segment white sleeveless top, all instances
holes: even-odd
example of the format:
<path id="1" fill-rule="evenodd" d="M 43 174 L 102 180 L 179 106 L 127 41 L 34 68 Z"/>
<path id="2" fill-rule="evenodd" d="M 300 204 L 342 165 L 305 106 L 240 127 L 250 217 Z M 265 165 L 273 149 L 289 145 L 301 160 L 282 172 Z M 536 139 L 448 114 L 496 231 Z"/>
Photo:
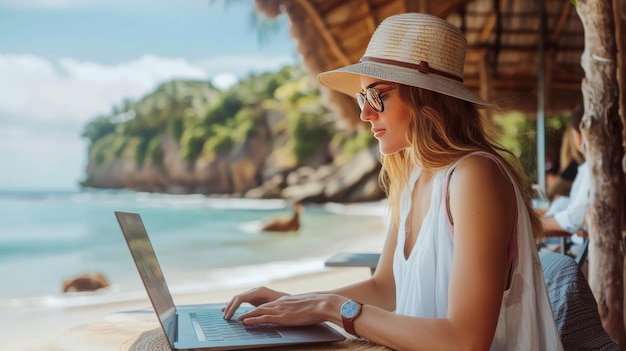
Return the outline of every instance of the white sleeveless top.
<path id="1" fill-rule="evenodd" d="M 423 221 L 418 237 L 407 260 L 404 255 L 406 219 L 411 207 L 411 196 L 415 184 L 421 172 L 419 166 L 413 171 L 401 196 L 399 229 L 393 262 L 393 271 L 396 288 L 396 314 L 427 318 L 446 318 L 448 310 L 448 292 L 451 273 L 454 247 L 453 236 L 453 228 L 448 218 L 446 206 L 447 182 L 452 171 L 462 160 L 471 155 L 479 155 L 488 157 L 498 163 L 511 180 L 511 176 L 500 160 L 485 152 L 476 152 L 459 159 L 446 170 L 440 171 L 433 179 L 431 206 Z M 518 210 L 517 219 L 516 252 L 512 258 L 511 284 L 509 289 L 504 292 L 497 328 L 490 350 L 524 350 L 562 350 L 560 337 L 556 328 L 543 277 L 528 213 L 518 188 L 514 186 Z"/>

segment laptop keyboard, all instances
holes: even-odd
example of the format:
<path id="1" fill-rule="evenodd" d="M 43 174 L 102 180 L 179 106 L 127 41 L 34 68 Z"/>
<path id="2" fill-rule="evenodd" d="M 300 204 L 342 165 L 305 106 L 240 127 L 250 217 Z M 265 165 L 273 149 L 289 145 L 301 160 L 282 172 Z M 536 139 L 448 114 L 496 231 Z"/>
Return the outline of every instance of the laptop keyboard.
<path id="1" fill-rule="evenodd" d="M 224 320 L 222 311 L 216 310 L 197 313 L 190 313 L 191 318 L 197 320 L 202 330 L 207 341 L 251 340 L 258 339 L 271 339 L 282 338 L 282 336 L 273 326 L 268 324 L 250 325 L 245 325 L 236 320 L 238 314 L 234 315 L 231 320 Z"/>

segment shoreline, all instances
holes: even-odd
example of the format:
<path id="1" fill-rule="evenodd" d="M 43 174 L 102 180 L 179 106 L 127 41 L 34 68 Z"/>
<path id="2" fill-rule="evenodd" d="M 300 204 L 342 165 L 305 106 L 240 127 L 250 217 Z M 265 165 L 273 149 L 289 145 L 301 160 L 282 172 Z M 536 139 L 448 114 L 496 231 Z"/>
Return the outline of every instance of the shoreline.
<path id="1" fill-rule="evenodd" d="M 140 309 L 151 309 L 150 303 L 146 296 L 133 301 L 113 302 L 87 306 L 58 308 L 19 308 L 3 311 L 3 317 L 0 326 L 6 336 L 4 340 L 2 349 L 9 349 L 13 351 L 39 351 L 50 350 L 51 345 L 62 336 L 64 332 L 72 328 L 85 324 L 97 322 L 108 315 L 116 312 Z M 274 280 L 264 285 L 274 289 L 292 294 L 331 290 L 367 279 L 371 276 L 369 268 L 361 267 L 355 268 L 326 268 L 321 271 L 287 277 Z M 173 294 L 173 299 L 177 305 L 211 303 L 224 303 L 237 294 L 259 285 L 249 285 L 235 288 L 226 288 L 209 291 L 203 293 Z"/>
<path id="2" fill-rule="evenodd" d="M 339 251 L 364 252 L 380 252 L 385 238 L 384 203 L 340 204 L 330 203 L 312 207 L 305 218 L 311 222 L 297 237 L 268 234 L 260 240 L 248 240 L 251 233 L 239 227 L 270 216 L 280 215 L 279 204 L 263 201 L 209 200 L 195 196 L 168 196 L 128 193 L 121 194 L 92 193 L 84 194 L 25 196 L 14 198 L 0 197 L 0 203 L 14 220 L 4 229 L 7 253 L 2 270 L 5 286 L 0 293 L 0 327 L 6 336 L 0 344 L 1 350 L 24 351 L 50 350 L 50 346 L 67 330 L 86 324 L 95 323 L 115 312 L 151 308 L 141 281 L 110 214 L 114 210 L 123 209 L 145 213 L 149 227 L 153 232 L 160 263 L 174 300 L 179 305 L 225 302 L 237 294 L 261 285 L 290 293 L 330 290 L 371 277 L 369 268 L 346 268 L 324 267 L 324 261 Z M 103 269 L 112 286 L 95 292 L 62 294 L 57 290 L 59 280 L 74 269 L 90 271 Z M 224 221 L 217 220 L 215 245 L 200 235 L 208 230 L 211 219 L 208 215 L 227 217 Z M 231 249 L 200 261 L 198 253 L 214 247 Z M 51 226 L 32 227 L 23 223 L 47 221 L 50 216 L 59 221 Z M 190 255 L 179 255 L 188 249 L 180 243 L 205 244 Z M 40 217 L 35 219 L 18 209 L 31 206 Z M 60 206 L 68 216 L 59 218 L 56 210 Z M 213 213 L 210 209 L 215 207 L 234 209 Z M 175 231 L 181 221 L 187 226 Z M 255 212 L 267 210 L 268 204 L 272 212 Z M 236 210 L 236 221 L 230 218 Z M 159 221 L 167 215 L 169 220 Z M 231 238 L 229 233 L 238 233 Z"/>
<path id="3" fill-rule="evenodd" d="M 166 282 L 172 295 L 193 295 L 211 291 L 219 291 L 237 289 L 253 285 L 257 286 L 296 277 L 312 275 L 323 272 L 329 267 L 324 267 L 324 262 L 335 253 L 341 251 L 341 247 L 333 247 L 332 250 L 324 250 L 318 255 L 289 260 L 278 260 L 262 263 L 204 269 L 185 269 L 162 266 Z M 123 304 L 146 298 L 144 287 L 131 260 L 128 267 L 129 274 L 123 281 L 112 281 L 110 286 L 96 291 L 86 292 L 72 292 L 64 293 L 60 291 L 25 294 L 21 293 L 5 294 L 0 293 L 0 312 L 19 309 L 47 309 L 90 308 L 95 306 L 119 303 Z M 359 252 L 380 252 L 385 236 L 369 233 L 365 234 L 353 242 L 346 251 Z"/>

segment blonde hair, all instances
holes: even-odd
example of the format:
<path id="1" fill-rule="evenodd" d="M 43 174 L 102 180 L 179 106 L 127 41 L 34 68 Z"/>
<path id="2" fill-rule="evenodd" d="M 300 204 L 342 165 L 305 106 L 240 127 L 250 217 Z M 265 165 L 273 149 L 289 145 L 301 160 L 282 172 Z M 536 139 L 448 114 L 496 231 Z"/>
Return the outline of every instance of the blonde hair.
<path id="1" fill-rule="evenodd" d="M 388 197 L 391 225 L 397 227 L 399 219 L 400 196 L 415 165 L 431 171 L 438 171 L 446 168 L 462 156 L 475 151 L 485 151 L 500 159 L 510 172 L 522 195 L 530 217 L 534 234 L 537 239 L 542 236 L 542 227 L 539 217 L 532 208 L 530 187 L 522 172 L 522 166 L 514 155 L 495 140 L 492 135 L 495 135 L 493 125 L 481 114 L 473 103 L 420 88 L 398 84 L 400 97 L 410 108 L 410 120 L 408 137 L 411 147 L 389 155 L 381 155 L 382 169 L 380 175 L 380 182 Z"/>
<path id="2" fill-rule="evenodd" d="M 562 172 L 569 164 L 573 159 L 577 164 L 581 164 L 585 162 L 585 157 L 583 153 L 579 151 L 578 147 L 572 133 L 577 133 L 579 136 L 581 132 L 580 126 L 584 113 L 583 105 L 579 103 L 572 111 L 569 120 L 567 128 L 564 135 L 560 152 L 560 172 Z"/>
<path id="3" fill-rule="evenodd" d="M 568 167 L 572 160 L 576 162 L 577 164 L 581 164 L 585 162 L 584 154 L 580 152 L 576 144 L 572 135 L 572 130 L 581 133 L 574 128 L 569 125 L 564 132 L 560 152 L 560 159 L 559 172 L 561 173 Z"/>

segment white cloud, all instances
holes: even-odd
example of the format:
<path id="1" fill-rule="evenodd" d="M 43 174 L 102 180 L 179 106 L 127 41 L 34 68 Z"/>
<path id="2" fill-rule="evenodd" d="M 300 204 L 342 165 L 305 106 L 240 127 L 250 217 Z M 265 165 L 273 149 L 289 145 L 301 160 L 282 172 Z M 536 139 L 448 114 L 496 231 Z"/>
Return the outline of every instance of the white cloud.
<path id="1" fill-rule="evenodd" d="M 235 74 L 229 73 L 219 73 L 212 78 L 211 81 L 215 87 L 219 88 L 217 89 L 225 90 L 229 88 L 237 83 L 239 79 Z"/>
<path id="2" fill-rule="evenodd" d="M 65 133 L 50 131 L 43 133 L 37 130 L 20 127 L 3 126 L 0 130 L 0 155 L 2 155 L 2 167 L 3 171 L 0 175 L 0 189 L 7 190 L 68 190 L 75 189 L 84 176 L 86 164 L 87 142 L 76 137 L 68 137 Z"/>
<path id="3" fill-rule="evenodd" d="M 288 55 L 271 57 L 251 55 L 239 55 L 237 56 L 222 56 L 211 59 L 195 62 L 195 65 L 202 68 L 212 77 L 211 80 L 216 87 L 223 90 L 228 88 L 237 83 L 240 79 L 245 77 L 250 74 L 254 74 L 277 71 L 282 67 L 286 65 L 292 65 L 296 63 L 294 57 Z"/>
<path id="4" fill-rule="evenodd" d="M 5 116 L 12 116 L 16 119 L 25 120 L 34 120 L 39 122 L 70 121 L 83 123 L 96 115 L 110 112 L 112 107 L 126 99 L 136 100 L 149 93 L 163 82 L 174 79 L 208 79 L 208 73 L 182 59 L 172 59 L 146 55 L 138 59 L 117 65 L 107 65 L 68 58 L 61 59 L 56 64 L 42 58 L 30 55 L 0 55 L 0 74 L 3 78 L 0 82 L 0 113 Z"/>
<path id="5" fill-rule="evenodd" d="M 60 122 L 66 123 L 73 122 L 82 124 L 100 114 L 109 113 L 114 105 L 119 105 L 125 99 L 137 100 L 149 93 L 161 83 L 174 79 L 186 79 L 211 80 L 217 86 L 224 89 L 229 87 L 247 74 L 274 71 L 287 64 L 293 64 L 294 60 L 290 57 L 232 56 L 218 57 L 214 59 L 191 63 L 181 58 L 164 58 L 151 55 L 145 55 L 135 60 L 115 65 L 108 65 L 69 58 L 64 58 L 55 63 L 43 58 L 31 55 L 0 54 L 0 103 L 0 121 L 11 117 L 15 121 Z"/>
<path id="6" fill-rule="evenodd" d="M 87 149 L 86 142 L 79 137 L 87 122 L 100 114 L 109 114 L 113 106 L 121 104 L 124 99 L 138 100 L 155 89 L 159 84 L 174 79 L 189 79 L 210 80 L 224 90 L 249 73 L 273 71 L 286 64 L 293 64 L 293 59 L 289 57 L 268 58 L 256 56 L 232 57 L 220 57 L 200 63 L 192 63 L 180 58 L 168 58 L 146 55 L 134 60 L 115 65 L 108 65 L 69 58 L 65 58 L 55 62 L 33 55 L 0 54 L 0 155 L 3 155 L 2 167 L 13 171 L 0 173 L 0 188 L 47 189 L 72 188 L 83 176 Z"/>
<path id="7" fill-rule="evenodd" d="M 99 114 L 109 113 L 114 105 L 118 105 L 125 99 L 137 100 L 155 89 L 159 84 L 172 79 L 208 79 L 208 73 L 182 59 L 170 59 L 147 55 L 119 65 L 106 65 L 67 58 L 54 62 L 32 55 L 0 55 L 0 101 L 0 151 L 3 169 L 11 171 L 0 173 L 0 189 L 73 189 L 83 177 L 86 164 L 87 142 L 79 137 L 87 121 Z"/>
<path id="8" fill-rule="evenodd" d="M 197 66 L 202 68 L 212 76 L 221 73 L 228 72 L 236 75 L 240 77 L 244 76 L 250 73 L 256 73 L 276 71 L 286 65 L 295 64 L 296 60 L 293 56 L 287 55 L 268 57 L 260 57 L 257 55 L 237 55 L 235 56 L 222 56 L 206 60 L 195 62 Z"/>
<path id="9" fill-rule="evenodd" d="M 159 57 L 152 55 L 144 55 L 139 59 L 113 66 L 106 66 L 101 64 L 90 62 L 82 62 L 74 59 L 68 58 L 60 60 L 60 67 L 71 77 L 77 80 L 96 82 L 127 81 L 140 83 L 145 85 L 149 85 L 174 78 L 206 78 L 207 75 L 205 71 L 192 65 L 182 58 L 168 59 Z"/>

